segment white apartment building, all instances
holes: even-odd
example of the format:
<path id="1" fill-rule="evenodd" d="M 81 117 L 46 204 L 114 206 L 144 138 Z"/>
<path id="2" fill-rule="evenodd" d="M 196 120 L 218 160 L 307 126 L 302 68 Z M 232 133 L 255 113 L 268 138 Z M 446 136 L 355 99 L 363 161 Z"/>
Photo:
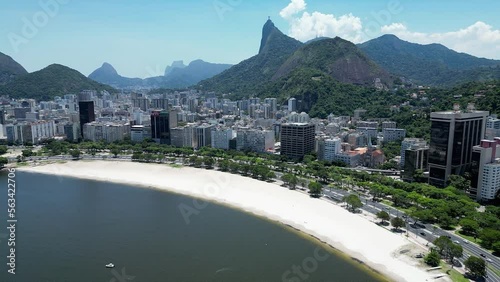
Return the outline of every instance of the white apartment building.
<path id="1" fill-rule="evenodd" d="M 323 159 L 331 162 L 335 160 L 335 156 L 341 152 L 341 144 L 342 142 L 340 138 L 334 138 L 330 139 L 326 139 L 324 142 L 324 155 Z"/>
<path id="2" fill-rule="evenodd" d="M 93 123 L 88 123 L 83 126 L 83 140 L 89 140 L 94 142 L 101 141 L 105 141 L 111 143 L 117 141 L 121 141 L 131 133 L 130 124 L 117 123 L 109 122 L 91 122 Z"/>
<path id="3" fill-rule="evenodd" d="M 478 196 L 479 196 L 481 200 L 491 200 L 495 199 L 497 193 L 500 189 L 500 159 L 497 159 L 495 163 L 485 164 L 482 170 L 482 174 L 479 179 L 481 188 L 478 192 Z"/>
<path id="4" fill-rule="evenodd" d="M 383 129 L 383 137 L 384 142 L 391 142 L 401 140 L 405 138 L 406 136 L 406 131 L 405 129 L 389 128 L 385 128 L 387 129 Z"/>
<path id="5" fill-rule="evenodd" d="M 55 123 L 52 119 L 52 121 L 40 121 L 25 123 L 12 124 L 6 125 L 6 131 L 7 141 L 10 143 L 19 143 L 23 144 L 28 143 L 37 144 L 44 140 L 49 139 L 55 137 L 56 133 L 56 128 Z"/>
<path id="6" fill-rule="evenodd" d="M 263 153 L 275 150 L 274 149 L 275 139 L 275 132 L 270 130 L 243 129 L 237 131 L 237 150 L 248 150 L 254 152 Z"/>
<path id="7" fill-rule="evenodd" d="M 211 147 L 214 148 L 220 149 L 229 150 L 229 143 L 230 141 L 233 137 L 233 130 L 229 128 L 214 128 L 211 133 Z"/>
<path id="8" fill-rule="evenodd" d="M 171 138 L 171 145 L 177 147 L 193 147 L 193 127 L 191 126 L 184 126 L 186 127 L 181 127 L 173 128 L 170 130 Z"/>

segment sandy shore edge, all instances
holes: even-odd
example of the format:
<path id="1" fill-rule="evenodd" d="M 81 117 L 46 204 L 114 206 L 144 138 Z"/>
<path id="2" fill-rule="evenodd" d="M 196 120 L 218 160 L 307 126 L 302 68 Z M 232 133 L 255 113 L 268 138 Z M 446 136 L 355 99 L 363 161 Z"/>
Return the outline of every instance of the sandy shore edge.
<path id="1" fill-rule="evenodd" d="M 431 275 L 424 270 L 394 256 L 398 251 L 412 243 L 401 236 L 387 231 L 370 221 L 348 212 L 342 208 L 322 200 L 310 198 L 306 195 L 288 190 L 275 184 L 263 182 L 250 178 L 218 171 L 188 168 L 173 168 L 166 165 L 133 163 L 131 162 L 79 161 L 77 162 L 60 163 L 31 167 L 24 167 L 17 169 L 22 171 L 134 185 L 168 191 L 223 204 L 282 223 L 312 236 L 395 281 L 432 281 Z M 183 216 L 188 221 L 195 220 L 196 214 L 186 216 L 192 208 L 202 213 L 203 204 L 193 201 L 193 205 L 179 208 L 179 216 Z"/>

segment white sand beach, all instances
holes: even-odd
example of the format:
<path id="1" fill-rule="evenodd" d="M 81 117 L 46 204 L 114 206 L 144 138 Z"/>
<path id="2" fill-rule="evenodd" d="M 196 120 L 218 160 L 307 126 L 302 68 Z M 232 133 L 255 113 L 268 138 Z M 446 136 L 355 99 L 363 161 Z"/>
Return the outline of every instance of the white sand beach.
<path id="1" fill-rule="evenodd" d="M 428 273 L 407 257 L 401 258 L 399 251 L 413 244 L 403 236 L 392 233 L 358 215 L 353 214 L 338 206 L 324 200 L 311 198 L 304 194 L 289 190 L 276 184 L 263 182 L 246 177 L 216 171 L 190 168 L 173 168 L 166 165 L 133 163 L 129 162 L 80 161 L 20 168 L 23 171 L 65 176 L 151 187 L 221 203 L 286 224 L 318 238 L 344 253 L 364 263 L 395 281 L 437 281 L 430 277 L 437 275 Z M 203 204 L 195 201 L 192 206 L 193 210 L 203 208 Z M 194 221 L 197 215 L 193 214 L 187 219 Z M 182 216 L 181 210 L 178 216 Z"/>

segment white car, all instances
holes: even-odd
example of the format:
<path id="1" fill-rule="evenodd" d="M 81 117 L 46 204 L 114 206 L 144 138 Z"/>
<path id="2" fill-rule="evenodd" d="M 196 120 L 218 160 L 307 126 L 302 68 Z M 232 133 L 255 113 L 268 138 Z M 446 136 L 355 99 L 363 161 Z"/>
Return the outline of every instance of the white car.
<path id="1" fill-rule="evenodd" d="M 493 262 L 490 258 L 486 258 L 486 261 L 492 263 Z"/>
<path id="2" fill-rule="evenodd" d="M 457 240 L 453 241 L 455 244 L 459 244 L 461 243 Z"/>
<path id="3" fill-rule="evenodd" d="M 464 239 L 463 241 L 466 245 L 467 244 L 470 242 Z"/>

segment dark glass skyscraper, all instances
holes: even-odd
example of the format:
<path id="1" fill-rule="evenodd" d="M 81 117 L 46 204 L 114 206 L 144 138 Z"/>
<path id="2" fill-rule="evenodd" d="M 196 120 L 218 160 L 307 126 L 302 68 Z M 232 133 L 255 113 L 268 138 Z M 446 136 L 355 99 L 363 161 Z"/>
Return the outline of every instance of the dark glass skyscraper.
<path id="1" fill-rule="evenodd" d="M 291 123 L 289 124 L 283 124 L 281 127 L 281 155 L 284 155 L 292 159 L 302 159 L 306 155 L 314 151 L 315 147 L 315 127 L 313 124 L 299 123 Z"/>
<path id="2" fill-rule="evenodd" d="M 170 121 L 169 117 L 170 115 L 168 111 L 153 111 L 151 115 L 151 128 L 152 138 L 156 143 L 171 145 L 170 126 Z"/>
<path id="3" fill-rule="evenodd" d="M 83 135 L 83 125 L 87 123 L 89 123 L 95 121 L 95 115 L 94 102 L 92 101 L 80 101 L 79 104 L 79 108 L 80 128 L 80 132 L 82 137 Z"/>
<path id="4" fill-rule="evenodd" d="M 436 186 L 445 187 L 448 183 L 449 175 L 462 175 L 469 170 L 472 162 L 472 157 L 473 147 L 480 144 L 481 140 L 484 138 L 486 119 L 489 113 L 484 111 L 471 111 L 467 112 L 453 111 L 448 112 L 437 112 L 431 113 L 431 138 L 429 152 L 429 183 Z"/>

